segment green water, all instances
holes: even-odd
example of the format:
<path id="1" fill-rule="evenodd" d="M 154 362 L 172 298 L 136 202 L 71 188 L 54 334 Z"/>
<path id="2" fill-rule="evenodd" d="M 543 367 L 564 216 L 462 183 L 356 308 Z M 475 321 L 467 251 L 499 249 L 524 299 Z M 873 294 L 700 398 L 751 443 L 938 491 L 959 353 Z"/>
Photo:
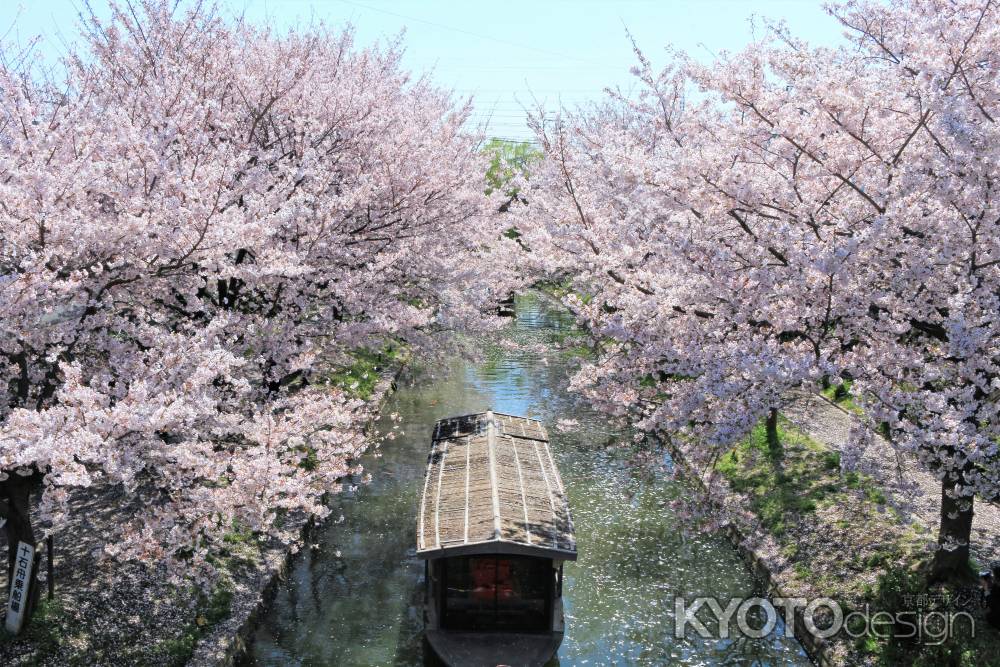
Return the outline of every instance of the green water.
<path id="1" fill-rule="evenodd" d="M 728 543 L 719 536 L 683 536 L 669 501 L 686 489 L 670 477 L 670 462 L 665 453 L 642 451 L 627 433 L 577 401 L 564 387 L 580 353 L 572 318 L 544 295 L 530 293 L 517 299 L 517 316 L 503 336 L 525 349 L 489 345 L 486 361 L 476 364 L 459 361 L 404 377 L 382 414 L 399 413 L 401 434 L 363 462 L 374 479 L 337 499 L 331 523 L 313 534 L 260 626 L 245 661 L 246 665 L 423 665 L 422 618 L 423 564 L 414 557 L 416 513 L 433 422 L 442 417 L 491 409 L 539 418 L 548 425 L 554 453 L 569 495 L 580 560 L 566 565 L 564 591 L 567 633 L 553 666 L 579 665 L 810 665 L 796 640 L 784 638 L 782 625 L 765 639 L 703 639 L 691 632 L 683 639 L 674 638 L 674 596 L 717 596 L 725 600 L 759 593 L 758 584 Z M 559 418 L 578 421 L 567 433 L 555 428 Z M 381 431 L 393 429 L 388 416 L 378 424 Z"/>

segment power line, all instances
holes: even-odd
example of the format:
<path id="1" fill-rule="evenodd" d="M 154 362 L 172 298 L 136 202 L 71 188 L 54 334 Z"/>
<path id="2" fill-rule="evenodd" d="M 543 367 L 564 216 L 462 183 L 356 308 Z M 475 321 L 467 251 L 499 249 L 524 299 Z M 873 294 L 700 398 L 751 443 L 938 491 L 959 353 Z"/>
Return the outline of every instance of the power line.
<path id="1" fill-rule="evenodd" d="M 342 2 L 357 7 L 390 15 L 410 21 L 414 21 L 442 29 L 478 38 L 492 41 L 521 49 L 529 50 L 560 58 L 581 62 L 593 67 L 604 67 L 608 65 L 593 62 L 574 56 L 551 51 L 544 49 L 483 34 L 414 17 L 348 0 L 339 0 Z"/>

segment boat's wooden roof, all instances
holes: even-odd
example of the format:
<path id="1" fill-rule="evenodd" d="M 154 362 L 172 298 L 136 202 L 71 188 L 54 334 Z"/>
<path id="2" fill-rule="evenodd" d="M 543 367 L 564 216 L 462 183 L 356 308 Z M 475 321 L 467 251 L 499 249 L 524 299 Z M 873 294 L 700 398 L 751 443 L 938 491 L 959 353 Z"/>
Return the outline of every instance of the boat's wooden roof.
<path id="1" fill-rule="evenodd" d="M 418 519 L 417 556 L 427 558 L 477 553 L 512 553 L 575 560 L 576 548 L 566 494 L 549 448 L 546 430 L 538 420 L 497 413 L 491 411 L 439 420 L 435 425 Z"/>

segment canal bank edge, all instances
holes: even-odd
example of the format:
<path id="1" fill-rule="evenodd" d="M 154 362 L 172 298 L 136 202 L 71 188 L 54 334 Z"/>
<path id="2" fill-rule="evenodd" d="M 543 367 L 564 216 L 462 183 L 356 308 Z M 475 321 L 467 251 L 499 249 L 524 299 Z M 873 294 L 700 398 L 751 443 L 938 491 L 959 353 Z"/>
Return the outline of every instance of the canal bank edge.
<path id="1" fill-rule="evenodd" d="M 768 599 L 799 597 L 785 588 L 783 583 L 769 564 L 780 552 L 779 544 L 770 534 L 760 528 L 752 531 L 748 525 L 738 525 L 730 520 L 719 531 L 726 537 L 750 568 L 754 576 L 763 583 Z M 695 481 L 717 511 L 724 512 L 729 516 L 738 516 L 748 519 L 737 494 L 728 489 L 728 485 L 720 489 L 717 484 L 710 495 L 703 475 L 698 473 L 688 462 L 682 450 L 672 442 L 660 439 L 669 452 L 673 461 L 688 479 Z M 793 630 L 796 638 L 801 644 L 812 661 L 822 667 L 840 667 L 844 664 L 842 652 L 835 649 L 833 645 L 814 635 L 807 629 L 802 608 L 796 607 L 793 614 Z"/>
<path id="2" fill-rule="evenodd" d="M 285 579 L 297 554 L 288 544 L 278 548 L 267 549 L 260 555 L 263 562 L 255 579 L 238 585 L 232 600 L 231 614 L 213 627 L 212 631 L 199 641 L 186 665 L 197 667 L 230 667 L 236 664 L 244 655 L 252 641 L 252 637 L 277 592 L 279 586 Z M 397 380 L 407 365 L 408 359 L 402 358 L 380 378 L 372 392 L 373 413 L 366 427 L 366 432 L 371 432 L 385 402 L 395 389 Z M 314 529 L 322 528 L 323 523 L 305 519 L 299 532 L 299 543 L 306 543 Z"/>
<path id="3" fill-rule="evenodd" d="M 780 547 L 772 536 L 761 530 L 751 530 L 748 525 L 738 526 L 732 522 L 727 522 L 721 531 L 747 564 L 756 578 L 763 582 L 768 597 L 797 597 L 788 593 L 776 574 L 768 564 L 769 560 L 780 553 Z M 803 647 L 812 661 L 822 667 L 841 667 L 844 663 L 837 661 L 842 658 L 843 647 L 837 651 L 827 642 L 815 636 L 807 630 L 801 607 L 794 611 L 793 630 L 796 638 Z M 709 493 L 704 478 L 689 464 L 683 452 L 674 443 L 659 439 L 666 446 L 674 462 L 683 472 L 686 477 L 696 481 L 703 493 Z M 731 516 L 735 515 L 744 516 L 745 512 L 735 494 L 727 488 L 722 492 L 726 497 L 720 497 L 718 488 L 709 497 L 718 510 L 725 511 Z M 566 291 L 560 286 L 549 283 L 539 283 L 535 289 L 566 308 L 562 298 Z"/>

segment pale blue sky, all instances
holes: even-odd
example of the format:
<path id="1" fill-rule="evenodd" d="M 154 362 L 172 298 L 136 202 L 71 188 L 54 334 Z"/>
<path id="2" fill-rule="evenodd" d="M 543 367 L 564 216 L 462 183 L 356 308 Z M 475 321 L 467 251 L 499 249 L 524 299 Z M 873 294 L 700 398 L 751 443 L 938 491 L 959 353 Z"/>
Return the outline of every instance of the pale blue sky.
<path id="1" fill-rule="evenodd" d="M 532 94 L 550 108 L 598 99 L 606 86 L 631 86 L 632 78 L 628 71 L 635 61 L 626 33 L 626 27 L 655 65 L 664 64 L 663 45 L 671 44 L 707 61 L 720 51 L 740 49 L 762 32 L 762 17 L 785 20 L 793 34 L 817 44 L 832 44 L 841 39 L 841 29 L 816 0 L 510 0 L 451 2 L 443 0 L 220 0 L 226 12 L 244 13 L 254 22 L 267 22 L 284 27 L 319 19 L 333 25 L 353 23 L 363 44 L 406 30 L 406 66 L 418 71 L 432 69 L 437 82 L 460 93 L 476 95 L 476 121 L 490 119 L 489 134 L 510 138 L 528 138 L 522 106 L 531 104 Z M 0 32 L 7 32 L 6 39 L 23 43 L 33 35 L 41 35 L 40 54 L 54 61 L 75 38 L 82 0 L 4 0 L 0 5 Z M 106 12 L 104 0 L 91 0 L 99 15 Z"/>

